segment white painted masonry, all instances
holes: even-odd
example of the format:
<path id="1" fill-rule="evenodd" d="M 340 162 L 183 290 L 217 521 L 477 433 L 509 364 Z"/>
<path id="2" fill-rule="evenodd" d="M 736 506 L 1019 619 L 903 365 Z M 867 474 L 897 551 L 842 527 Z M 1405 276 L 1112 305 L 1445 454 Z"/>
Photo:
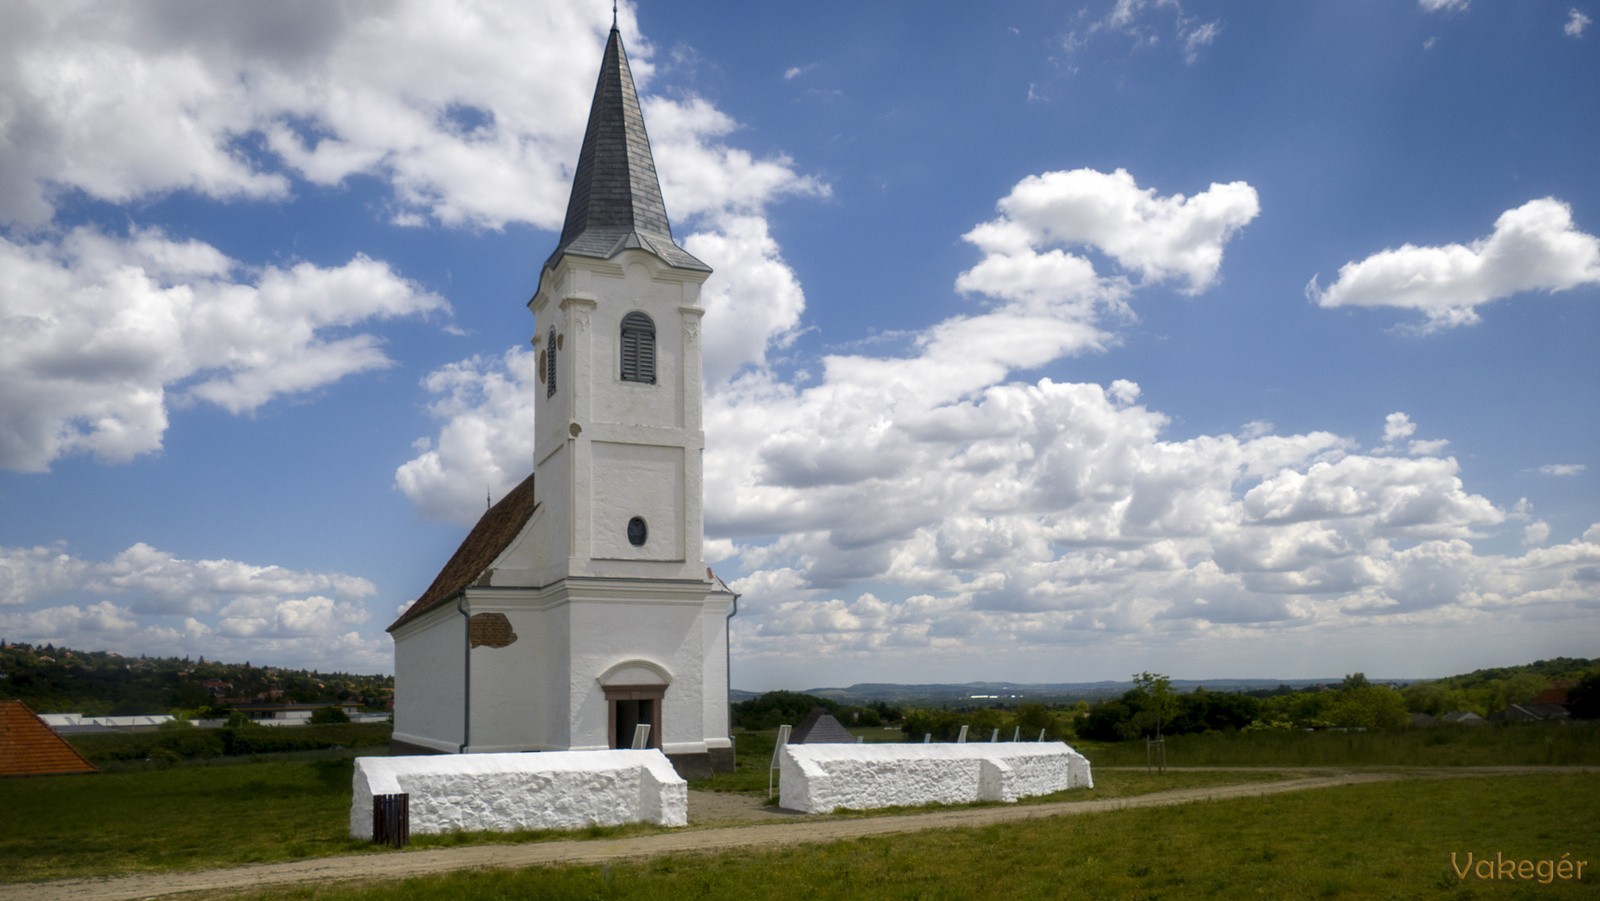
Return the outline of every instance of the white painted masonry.
<path id="1" fill-rule="evenodd" d="M 560 243 L 544 267 L 528 307 L 535 319 L 533 343 L 540 361 L 532 423 L 534 474 L 488 511 L 426 593 L 391 625 L 396 657 L 395 743 L 407 752 L 483 753 L 602 749 L 629 744 L 615 724 L 646 714 L 654 726 L 650 740 L 687 773 L 732 765 L 727 702 L 727 622 L 737 597 L 706 568 L 703 555 L 701 288 L 711 270 L 673 243 L 619 33 L 612 30 Z M 622 321 L 632 313 L 647 316 L 653 326 L 652 368 L 622 370 Z M 492 639 L 480 642 L 472 624 L 496 624 Z M 635 518 L 647 528 L 629 532 Z"/>
<path id="2" fill-rule="evenodd" d="M 429 611 L 394 631 L 393 635 L 396 645 L 395 663 L 397 692 L 393 738 L 418 747 L 445 753 L 458 752 L 463 740 L 464 669 L 461 664 L 466 635 L 464 619 L 453 604 L 447 604 Z"/>
<path id="3" fill-rule="evenodd" d="M 373 834 L 373 796 L 408 793 L 411 834 L 435 834 L 458 831 L 500 831 L 567 829 L 646 822 L 667 826 L 687 826 L 687 787 L 660 750 L 611 750 L 582 752 L 520 753 L 356 758 L 350 821 L 351 836 L 369 841 Z"/>
<path id="4" fill-rule="evenodd" d="M 1012 802 L 1022 797 L 1041 795 L 1070 788 L 1094 786 L 1088 762 L 1084 757 L 1062 742 L 996 742 L 955 744 L 825 744 L 785 746 L 780 755 L 780 803 L 783 808 L 811 813 L 827 813 L 837 809 L 865 809 L 938 803 L 964 803 L 987 800 Z"/>

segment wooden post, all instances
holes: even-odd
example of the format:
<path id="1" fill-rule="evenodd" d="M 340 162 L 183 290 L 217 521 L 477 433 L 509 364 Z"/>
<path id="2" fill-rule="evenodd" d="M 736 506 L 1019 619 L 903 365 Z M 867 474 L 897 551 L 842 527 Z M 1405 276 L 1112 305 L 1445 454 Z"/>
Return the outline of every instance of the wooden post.
<path id="1" fill-rule="evenodd" d="M 1159 738 L 1155 739 L 1147 739 L 1147 773 L 1153 768 L 1158 768 L 1160 773 L 1165 773 L 1166 761 L 1164 747 L 1164 739 Z"/>
<path id="2" fill-rule="evenodd" d="M 399 849 L 409 844 L 409 796 L 405 792 L 400 794 L 378 795 L 373 796 L 373 811 L 374 817 L 373 842 Z"/>

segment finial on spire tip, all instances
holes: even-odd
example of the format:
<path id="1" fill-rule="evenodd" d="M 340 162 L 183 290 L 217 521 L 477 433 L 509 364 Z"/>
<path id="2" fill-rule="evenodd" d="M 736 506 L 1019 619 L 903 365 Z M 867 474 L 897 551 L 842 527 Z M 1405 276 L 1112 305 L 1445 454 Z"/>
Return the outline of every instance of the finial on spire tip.
<path id="1" fill-rule="evenodd" d="M 618 9 L 617 0 L 613 0 L 613 21 L 612 30 L 618 30 Z"/>

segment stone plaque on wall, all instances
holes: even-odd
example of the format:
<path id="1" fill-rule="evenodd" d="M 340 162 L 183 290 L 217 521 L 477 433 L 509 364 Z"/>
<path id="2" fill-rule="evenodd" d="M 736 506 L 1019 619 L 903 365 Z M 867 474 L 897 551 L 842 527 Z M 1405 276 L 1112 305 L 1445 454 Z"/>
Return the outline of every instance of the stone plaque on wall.
<path id="1" fill-rule="evenodd" d="M 518 638 L 505 614 L 499 613 L 484 613 L 473 615 L 470 619 L 470 648 L 482 646 L 501 648 L 515 642 Z"/>

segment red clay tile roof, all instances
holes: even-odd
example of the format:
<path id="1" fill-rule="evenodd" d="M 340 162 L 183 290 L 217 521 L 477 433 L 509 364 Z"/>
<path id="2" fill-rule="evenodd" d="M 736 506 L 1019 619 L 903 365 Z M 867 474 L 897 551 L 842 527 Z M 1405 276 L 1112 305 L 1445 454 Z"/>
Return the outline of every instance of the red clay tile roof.
<path id="1" fill-rule="evenodd" d="M 423 595 L 393 622 L 387 630 L 391 631 L 396 627 L 451 599 L 478 579 L 489 566 L 521 532 L 537 506 L 534 499 L 534 475 L 530 474 L 527 478 L 487 511 L 480 519 Z"/>
<path id="2" fill-rule="evenodd" d="M 1561 704 L 1565 706 L 1569 688 L 1557 686 L 1544 689 L 1528 703 L 1533 704 Z"/>
<path id="3" fill-rule="evenodd" d="M 85 773 L 98 771 L 79 752 L 41 720 L 21 700 L 0 701 L 0 776 Z"/>

